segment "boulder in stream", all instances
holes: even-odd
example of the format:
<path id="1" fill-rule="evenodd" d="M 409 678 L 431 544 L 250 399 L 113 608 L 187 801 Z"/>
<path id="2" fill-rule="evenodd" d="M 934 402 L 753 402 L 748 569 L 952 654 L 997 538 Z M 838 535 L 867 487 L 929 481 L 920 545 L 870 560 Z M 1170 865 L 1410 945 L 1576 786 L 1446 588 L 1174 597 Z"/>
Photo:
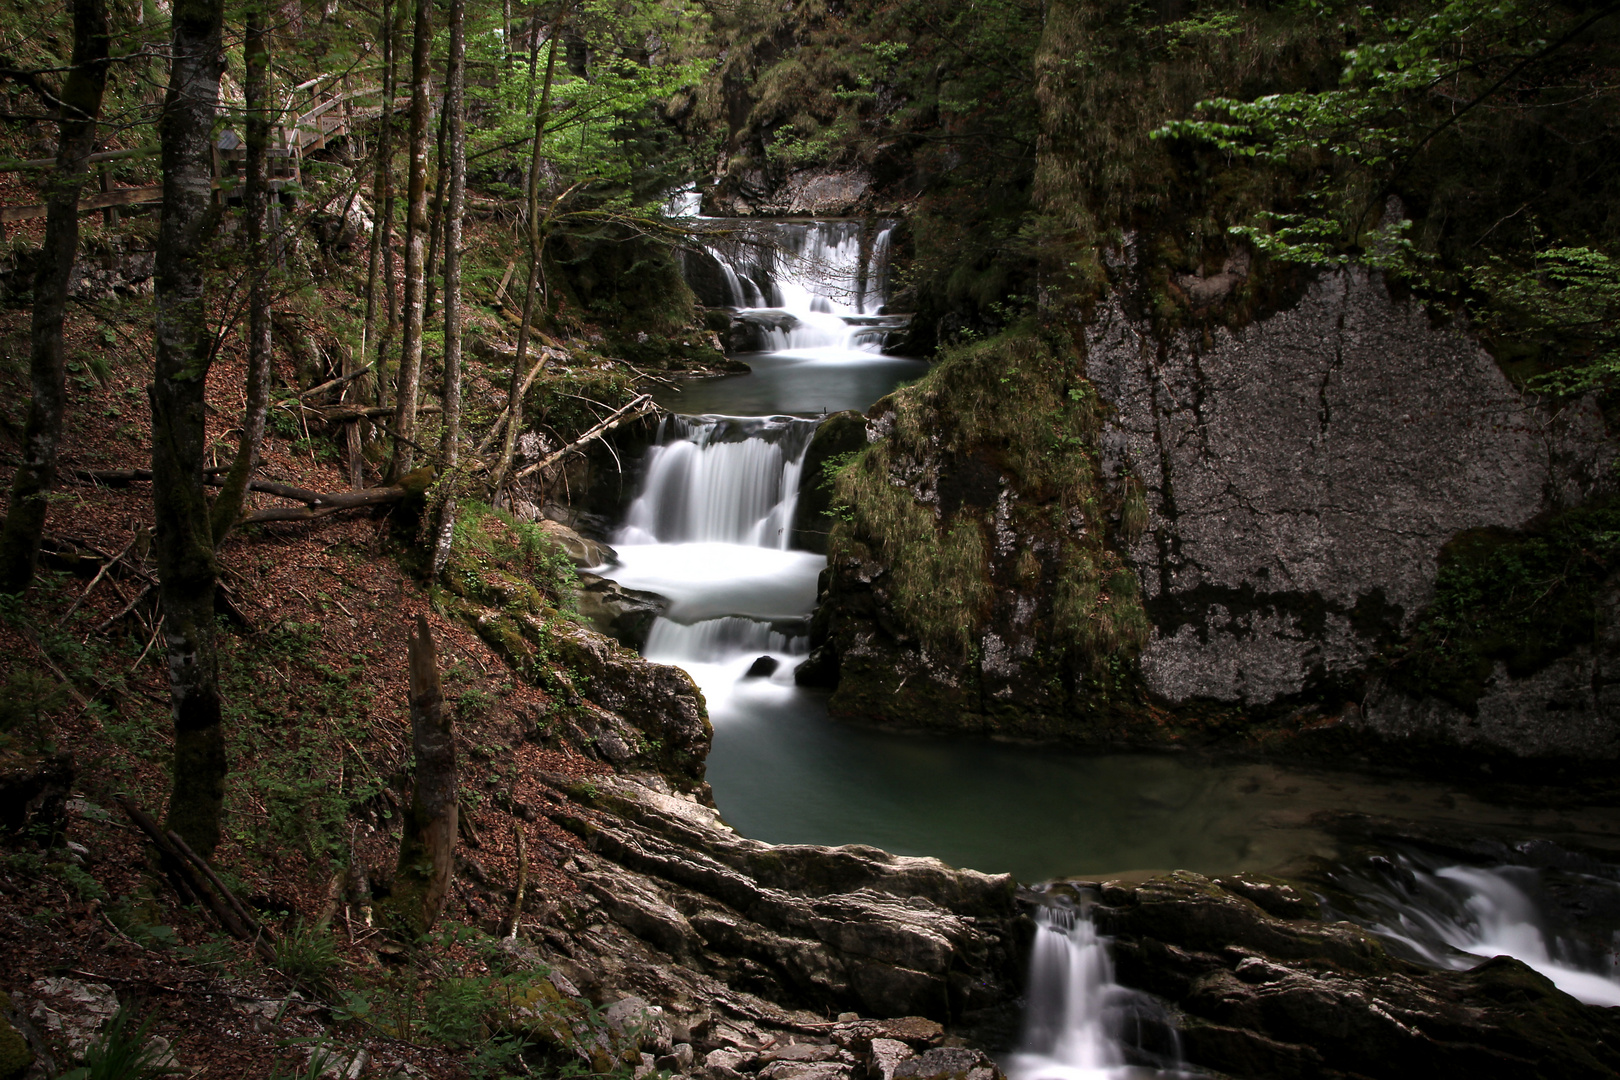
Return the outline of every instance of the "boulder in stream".
<path id="1" fill-rule="evenodd" d="M 577 606 L 580 616 L 596 630 L 630 648 L 639 650 L 645 645 L 654 621 L 668 610 L 670 600 L 656 593 L 624 588 L 615 581 L 594 574 L 581 572 L 578 576 Z"/>

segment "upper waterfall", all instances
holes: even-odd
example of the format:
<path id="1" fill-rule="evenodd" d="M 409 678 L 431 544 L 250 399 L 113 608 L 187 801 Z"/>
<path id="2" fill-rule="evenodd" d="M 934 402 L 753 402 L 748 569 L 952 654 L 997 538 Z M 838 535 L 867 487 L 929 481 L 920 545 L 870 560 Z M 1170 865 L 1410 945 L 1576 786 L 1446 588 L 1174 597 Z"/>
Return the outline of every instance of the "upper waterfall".
<path id="1" fill-rule="evenodd" d="M 704 271 L 719 274 L 710 291 L 759 329 L 765 349 L 778 353 L 808 352 L 824 359 L 841 352 L 880 353 L 886 333 L 903 324 L 906 318 L 884 313 L 890 286 L 889 261 L 894 222 L 884 219 L 863 220 L 807 220 L 731 221 L 712 227 L 700 251 L 687 257 L 688 280 L 697 280 Z"/>

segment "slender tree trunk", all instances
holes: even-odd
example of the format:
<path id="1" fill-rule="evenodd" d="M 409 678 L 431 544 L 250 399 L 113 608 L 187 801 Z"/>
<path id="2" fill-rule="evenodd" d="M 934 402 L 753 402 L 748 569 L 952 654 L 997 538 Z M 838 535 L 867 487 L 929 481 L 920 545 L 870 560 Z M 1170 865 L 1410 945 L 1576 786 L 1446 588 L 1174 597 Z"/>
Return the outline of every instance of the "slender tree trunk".
<path id="1" fill-rule="evenodd" d="M 428 931 L 439 916 L 451 886 L 458 821 L 458 780 L 452 720 L 443 700 L 433 639 L 424 616 L 417 616 L 417 633 L 409 638 L 410 703 L 415 769 L 412 801 L 405 814 L 395 878 L 389 902 L 396 928 L 416 938 Z"/>
<path id="2" fill-rule="evenodd" d="M 429 243 L 425 277 L 424 322 L 431 322 L 434 316 L 436 273 L 442 248 L 445 219 L 445 204 L 448 179 L 448 125 L 449 107 L 447 96 L 439 117 L 434 192 L 429 205 Z"/>
<path id="3" fill-rule="evenodd" d="M 350 358 L 352 365 L 363 365 L 377 339 L 378 284 L 382 268 L 382 253 L 389 224 L 382 211 L 387 194 L 392 152 L 391 142 L 392 60 L 392 0 L 383 0 L 381 20 L 384 77 L 383 108 L 375 150 L 376 156 L 373 184 L 373 228 L 369 244 L 365 315 L 359 352 Z M 359 442 L 359 423 L 350 423 L 347 435 L 348 461 L 351 487 L 357 490 L 363 486 L 363 473 Z M 371 376 L 374 383 L 381 384 L 381 367 Z M 381 404 L 381 390 L 376 403 Z"/>
<path id="4" fill-rule="evenodd" d="M 375 372 L 377 381 L 379 405 L 386 405 L 390 386 L 388 361 L 392 347 L 393 335 L 399 324 L 399 309 L 396 280 L 393 235 L 396 196 L 393 170 L 394 144 L 397 125 L 394 114 L 394 103 L 398 88 L 399 53 L 403 43 L 407 13 L 411 9 L 405 0 L 395 0 L 394 22 L 389 31 L 391 42 L 386 81 L 387 88 L 386 123 L 390 133 L 390 145 L 387 170 L 384 174 L 382 253 L 386 320 L 384 329 L 377 342 Z"/>
<path id="5" fill-rule="evenodd" d="M 155 373 L 149 392 L 152 410 L 153 483 L 157 557 L 169 667 L 175 745 L 168 825 L 205 858 L 218 842 L 226 767 L 213 621 L 216 567 L 208 501 L 204 495 L 203 471 L 206 442 L 204 389 L 213 347 L 204 292 L 204 245 L 212 225 L 212 130 L 217 111 L 221 70 L 224 0 L 174 0 L 172 11 L 171 75 L 160 122 L 163 198 L 155 258 Z"/>
<path id="6" fill-rule="evenodd" d="M 395 482 L 414 468 L 414 450 L 410 441 L 415 437 L 421 362 L 423 349 L 423 308 L 426 265 L 424 252 L 427 236 L 427 156 L 430 98 L 432 28 L 431 23 L 432 0 L 415 0 L 415 27 L 412 62 L 412 97 L 409 122 L 408 185 L 403 322 L 397 404 L 394 420 L 395 441 L 390 476 Z"/>
<path id="7" fill-rule="evenodd" d="M 446 474 L 451 477 L 450 488 L 441 506 L 430 576 L 436 578 L 443 570 L 449 557 L 457 510 L 454 476 L 459 460 L 461 397 L 462 322 L 460 313 L 462 222 L 465 199 L 465 51 L 464 30 L 465 0 L 451 0 L 449 14 L 449 49 L 445 103 L 449 164 L 447 201 L 442 212 L 444 224 L 444 325 L 445 329 L 441 456 Z"/>
<path id="8" fill-rule="evenodd" d="M 266 232 L 269 207 L 267 160 L 273 104 L 270 89 L 270 41 L 265 0 L 257 0 L 248 6 L 244 47 L 245 67 L 246 147 L 244 201 L 249 285 L 248 322 L 248 357 L 245 414 L 237 454 L 212 509 L 212 531 L 216 547 L 237 523 L 264 432 L 270 391 L 272 333 Z"/>
<path id="9" fill-rule="evenodd" d="M 26 421 L 23 460 L 13 479 L 8 512 L 0 538 L 0 592 L 21 593 L 34 577 L 48 505 L 47 494 L 54 484 L 65 402 L 64 309 L 78 242 L 78 199 L 86 178 L 106 79 L 109 48 L 109 27 L 105 0 L 75 0 L 73 64 L 62 88 L 57 166 L 49 181 L 45 238 L 34 282 L 30 370 L 32 395 Z"/>
<path id="10" fill-rule="evenodd" d="M 540 106 L 536 113 L 527 195 L 529 266 L 520 327 L 508 393 L 507 421 L 503 435 L 502 453 L 491 476 L 492 498 L 496 498 L 513 464 L 517 437 L 522 425 L 523 409 L 522 393 L 525 361 L 541 271 L 542 245 L 542 225 L 539 206 L 539 185 L 543 162 L 544 135 L 549 113 L 559 34 L 557 26 L 550 28 L 551 35 Z"/>

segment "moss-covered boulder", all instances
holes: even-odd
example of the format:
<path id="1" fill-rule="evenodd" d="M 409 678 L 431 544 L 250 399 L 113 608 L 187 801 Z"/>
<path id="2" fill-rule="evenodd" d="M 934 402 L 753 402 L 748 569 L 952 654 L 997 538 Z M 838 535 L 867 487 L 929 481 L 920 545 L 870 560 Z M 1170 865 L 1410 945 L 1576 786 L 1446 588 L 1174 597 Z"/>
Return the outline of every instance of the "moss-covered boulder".
<path id="1" fill-rule="evenodd" d="M 829 466 L 835 467 L 866 447 L 867 441 L 866 420 L 859 412 L 847 411 L 828 416 L 817 429 L 805 453 L 801 472 L 799 496 L 792 525 L 792 547 L 824 554 L 833 522 L 834 476 L 829 473 Z"/>

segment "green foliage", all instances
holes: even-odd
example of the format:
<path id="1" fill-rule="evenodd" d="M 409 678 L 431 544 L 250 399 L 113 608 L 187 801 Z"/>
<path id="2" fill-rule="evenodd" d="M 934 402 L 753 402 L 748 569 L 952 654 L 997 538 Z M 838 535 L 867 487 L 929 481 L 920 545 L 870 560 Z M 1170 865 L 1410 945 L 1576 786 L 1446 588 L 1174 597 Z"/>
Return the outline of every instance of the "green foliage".
<path id="1" fill-rule="evenodd" d="M 1611 210 L 1620 191 L 1605 164 L 1620 152 L 1610 74 L 1620 51 L 1612 22 L 1584 7 L 1537 0 L 1437 0 L 1355 11 L 1356 46 L 1343 52 L 1338 85 L 1295 87 L 1254 97 L 1216 96 L 1197 103 L 1198 118 L 1176 117 L 1152 132 L 1155 139 L 1210 147 L 1229 162 L 1244 162 L 1279 185 L 1270 200 L 1253 200 L 1227 230 L 1276 261 L 1322 267 L 1360 264 L 1406 280 L 1428 298 L 1469 309 L 1503 359 L 1533 358 L 1544 375 L 1532 387 L 1564 394 L 1611 386 L 1617 366 L 1615 317 L 1620 308 L 1620 277 L 1610 255 L 1620 234 Z"/>
<path id="2" fill-rule="evenodd" d="M 19 666 L 13 668 L 5 684 L 0 686 L 0 739 L 9 739 L 12 733 L 28 730 L 36 746 L 43 747 L 50 741 L 46 715 L 62 707 L 68 701 L 68 691 L 52 677 L 31 667 Z"/>
<path id="3" fill-rule="evenodd" d="M 1487 530 L 1465 533 L 1453 540 L 1442 553 L 1434 600 L 1420 618 L 1412 637 L 1394 650 L 1391 674 L 1397 684 L 1414 693 L 1430 693 L 1469 711 L 1476 705 L 1498 661 L 1515 677 L 1526 677 L 1581 645 L 1593 645 L 1597 632 L 1596 596 L 1620 554 L 1620 508 L 1607 505 L 1578 508 L 1526 533 Z"/>
<path id="4" fill-rule="evenodd" d="M 300 919 L 293 928 L 282 934 L 275 944 L 275 967 L 320 997 L 329 997 L 333 984 L 333 974 L 343 965 L 335 940 L 328 928 L 307 925 Z"/>
<path id="5" fill-rule="evenodd" d="M 180 1074 L 184 1071 L 167 1065 L 168 1053 L 149 1044 L 148 1033 L 156 1018 L 156 1012 L 149 1013 L 139 1026 L 131 1030 L 132 1015 L 128 1006 L 124 1004 L 109 1022 L 98 1039 L 87 1049 L 84 1065 L 61 1075 L 60 1080 L 154 1080 L 159 1077 Z"/>
<path id="6" fill-rule="evenodd" d="M 270 1080 L 318 1080 L 335 1075 L 344 1077 L 360 1051 L 346 1049 L 342 1045 L 323 1037 L 312 1040 L 287 1040 L 279 1045 L 304 1048 L 308 1056 L 302 1068 L 291 1070 L 280 1067 L 270 1076 Z"/>
<path id="7" fill-rule="evenodd" d="M 559 611 L 570 612 L 577 608 L 578 577 L 574 566 L 562 549 L 536 523 L 516 520 L 508 511 L 493 509 L 481 502 L 467 501 L 459 508 L 453 541 L 453 551 L 465 558 L 459 561 L 461 573 L 479 573 L 478 567 L 499 565 L 503 568 L 520 570 L 525 580 L 543 591 L 552 605 Z"/>

